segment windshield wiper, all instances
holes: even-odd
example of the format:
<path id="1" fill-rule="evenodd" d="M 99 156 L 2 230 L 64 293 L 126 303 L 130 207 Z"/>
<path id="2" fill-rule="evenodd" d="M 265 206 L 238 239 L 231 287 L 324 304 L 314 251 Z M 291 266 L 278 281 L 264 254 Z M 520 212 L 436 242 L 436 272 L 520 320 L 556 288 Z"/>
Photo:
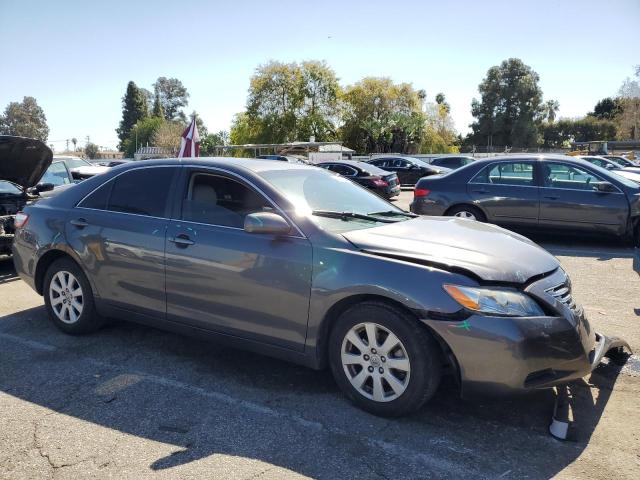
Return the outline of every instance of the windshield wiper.
<path id="1" fill-rule="evenodd" d="M 358 219 L 371 221 L 385 223 L 395 223 L 396 220 L 381 218 L 374 216 L 366 214 L 362 214 L 354 212 L 345 211 L 341 212 L 340 211 L 322 210 L 316 210 L 312 211 L 312 215 L 323 217 L 340 219 L 346 221 L 352 219 Z"/>
<path id="2" fill-rule="evenodd" d="M 391 210 L 386 211 L 376 212 L 371 212 L 366 215 L 377 216 L 379 215 L 384 216 L 403 216 L 413 218 L 420 216 L 418 215 L 413 213 L 401 211 Z"/>

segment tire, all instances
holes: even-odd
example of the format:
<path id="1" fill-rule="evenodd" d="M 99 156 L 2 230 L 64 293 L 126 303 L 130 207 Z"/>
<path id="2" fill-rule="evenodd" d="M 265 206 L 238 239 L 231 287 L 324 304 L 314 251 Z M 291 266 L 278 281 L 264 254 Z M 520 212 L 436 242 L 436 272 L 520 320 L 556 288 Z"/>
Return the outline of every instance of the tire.
<path id="1" fill-rule="evenodd" d="M 486 217 L 482 211 L 476 207 L 469 205 L 461 205 L 452 208 L 446 212 L 446 216 L 452 216 L 470 219 L 471 220 L 476 220 L 482 222 L 486 222 Z"/>
<path id="2" fill-rule="evenodd" d="M 50 265 L 45 275 L 43 289 L 43 294 L 47 311 L 52 322 L 62 331 L 69 334 L 82 334 L 96 331 L 104 324 L 104 320 L 97 314 L 91 287 L 82 269 L 73 261 L 67 258 L 63 258 L 55 261 Z"/>
<path id="3" fill-rule="evenodd" d="M 439 347 L 428 331 L 409 315 L 401 310 L 383 302 L 369 301 L 350 306 L 337 320 L 331 331 L 329 341 L 329 362 L 334 377 L 340 388 L 351 401 L 364 410 L 378 416 L 393 417 L 405 415 L 417 410 L 433 396 L 439 384 L 442 373 L 442 361 Z M 376 332 L 376 348 L 366 343 L 372 330 Z M 387 339 L 390 343 L 391 349 L 385 347 Z M 392 362 L 397 368 L 388 368 Z M 348 360 L 343 360 L 343 352 Z"/>

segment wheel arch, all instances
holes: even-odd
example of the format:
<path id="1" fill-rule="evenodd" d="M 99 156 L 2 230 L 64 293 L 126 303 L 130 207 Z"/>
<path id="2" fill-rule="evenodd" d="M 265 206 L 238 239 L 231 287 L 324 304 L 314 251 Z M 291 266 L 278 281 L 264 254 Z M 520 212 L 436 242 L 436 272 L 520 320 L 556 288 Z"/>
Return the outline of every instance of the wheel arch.
<path id="1" fill-rule="evenodd" d="M 89 278 L 84 269 L 76 259 L 67 251 L 59 249 L 53 249 L 48 251 L 40 257 L 36 265 L 34 277 L 34 283 L 36 290 L 39 295 L 43 295 L 44 284 L 44 277 L 50 265 L 57 260 L 61 258 L 67 258 L 76 264 L 83 272 L 88 280 Z M 89 282 L 91 284 L 90 279 Z"/>
<path id="2" fill-rule="evenodd" d="M 317 352 L 319 368 L 325 368 L 328 364 L 328 353 L 329 337 L 333 326 L 342 313 L 353 306 L 366 301 L 376 301 L 398 309 L 409 315 L 413 320 L 432 335 L 439 347 L 442 358 L 455 375 L 458 382 L 460 378 L 460 372 L 457 359 L 448 345 L 434 330 L 424 323 L 420 322 L 418 313 L 404 304 L 397 300 L 377 294 L 355 294 L 350 296 L 343 298 L 330 307 L 326 313 L 319 328 L 318 335 L 318 345 Z"/>
<path id="3" fill-rule="evenodd" d="M 456 208 L 463 207 L 467 207 L 479 211 L 483 215 L 485 219 L 489 218 L 488 214 L 483 208 L 478 205 L 468 202 L 458 202 L 448 207 L 443 214 L 443 216 L 448 216 L 450 212 Z"/>

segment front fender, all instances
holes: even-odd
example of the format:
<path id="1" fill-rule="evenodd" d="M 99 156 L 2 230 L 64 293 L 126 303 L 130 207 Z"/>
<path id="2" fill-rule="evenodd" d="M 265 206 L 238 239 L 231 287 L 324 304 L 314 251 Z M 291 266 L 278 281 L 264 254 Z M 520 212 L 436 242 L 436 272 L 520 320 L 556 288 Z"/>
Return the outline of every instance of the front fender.
<path id="1" fill-rule="evenodd" d="M 319 248 L 314 250 L 314 263 L 310 301 L 308 330 L 306 346 L 311 350 L 317 350 L 329 329 L 326 323 L 330 321 L 328 314 L 332 307 L 346 299 L 363 295 L 381 297 L 398 303 L 415 312 L 422 318 L 430 312 L 442 314 L 454 314 L 460 310 L 460 306 L 443 291 L 442 286 L 445 282 L 471 286 L 478 285 L 475 281 L 463 275 L 431 267 L 378 256 L 346 248 Z"/>

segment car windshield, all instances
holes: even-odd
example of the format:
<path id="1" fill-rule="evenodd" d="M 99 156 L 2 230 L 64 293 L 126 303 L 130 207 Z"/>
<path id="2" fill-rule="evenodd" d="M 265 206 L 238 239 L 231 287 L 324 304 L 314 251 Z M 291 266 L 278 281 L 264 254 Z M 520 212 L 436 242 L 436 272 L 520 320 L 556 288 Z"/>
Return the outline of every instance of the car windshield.
<path id="1" fill-rule="evenodd" d="M 64 162 L 54 162 L 46 171 L 40 180 L 40 183 L 50 183 L 56 186 L 66 185 L 71 183 L 67 170 L 65 166 Z"/>
<path id="2" fill-rule="evenodd" d="M 88 166 L 92 166 L 91 163 L 79 158 L 71 158 L 65 160 L 65 161 L 70 169 L 75 168 Z"/>
<path id="3" fill-rule="evenodd" d="M 300 215 L 311 215 L 314 221 L 326 229 L 335 232 L 374 227 L 392 221 L 401 221 L 412 217 L 400 209 L 373 193 L 345 178 L 317 168 L 301 168 L 298 169 L 260 171 L 260 175 L 276 188 L 293 204 Z"/>
<path id="4" fill-rule="evenodd" d="M 617 181 L 621 183 L 627 187 L 636 190 L 640 190 L 640 185 L 637 183 L 613 171 L 606 169 L 594 164 L 590 164 L 591 168 L 601 173 L 605 178 L 608 176 L 612 177 Z"/>
<path id="5" fill-rule="evenodd" d="M 21 189 L 19 187 L 12 183 L 7 181 L 1 181 L 0 179 L 0 194 L 18 194 L 22 193 Z"/>

